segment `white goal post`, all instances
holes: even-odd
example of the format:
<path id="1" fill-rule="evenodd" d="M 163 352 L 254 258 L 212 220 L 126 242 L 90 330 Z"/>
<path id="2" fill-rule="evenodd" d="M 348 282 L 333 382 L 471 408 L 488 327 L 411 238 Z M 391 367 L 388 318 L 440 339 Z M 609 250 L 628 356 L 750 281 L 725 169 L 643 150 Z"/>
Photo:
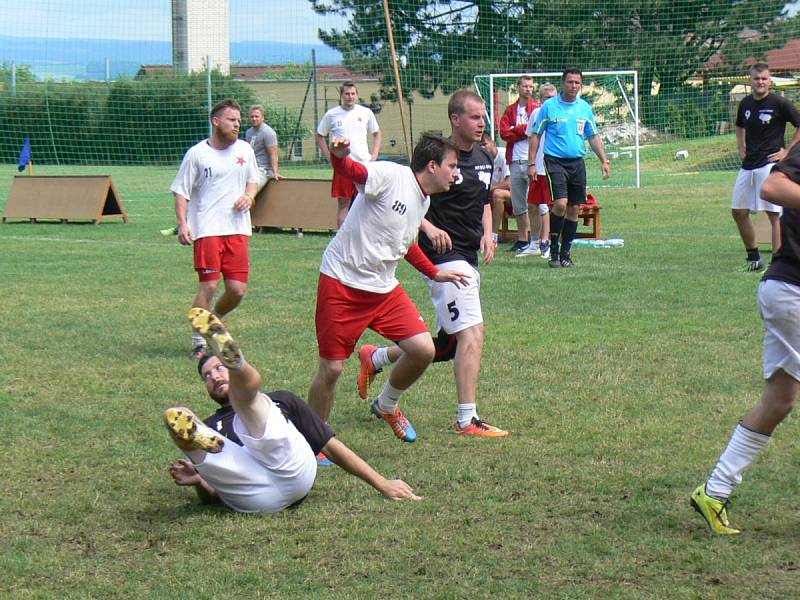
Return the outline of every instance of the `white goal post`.
<path id="1" fill-rule="evenodd" d="M 612 163 L 613 175 L 606 183 L 594 182 L 595 186 L 632 187 L 639 188 L 641 184 L 640 165 L 640 133 L 638 71 L 634 70 L 583 71 L 583 95 L 588 98 L 595 110 L 601 135 Z M 490 134 L 496 140 L 495 123 L 500 121 L 498 112 L 511 102 L 516 101 L 516 82 L 520 76 L 530 76 L 534 81 L 536 94 L 543 83 L 552 83 L 559 89 L 562 72 L 535 72 L 531 73 L 499 73 L 474 76 L 474 85 L 487 104 Z M 506 103 L 498 102 L 500 93 L 506 93 Z M 588 153 L 586 157 L 591 159 L 592 153 Z"/>

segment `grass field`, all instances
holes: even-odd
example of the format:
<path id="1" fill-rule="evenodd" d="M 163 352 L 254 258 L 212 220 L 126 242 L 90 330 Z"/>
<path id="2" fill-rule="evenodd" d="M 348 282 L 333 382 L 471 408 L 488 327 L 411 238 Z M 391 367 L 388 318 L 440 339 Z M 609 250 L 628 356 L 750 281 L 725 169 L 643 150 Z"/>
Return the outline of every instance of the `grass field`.
<path id="1" fill-rule="evenodd" d="M 789 418 L 735 494 L 732 519 L 747 531 L 736 539 L 715 538 L 688 505 L 688 492 L 706 477 L 737 421 L 761 394 L 761 327 L 754 298 L 759 276 L 737 271 L 745 256 L 728 211 L 733 172 L 693 172 L 698 165 L 672 163 L 672 147 L 642 152 L 648 169 L 642 190 L 598 190 L 606 237 L 625 238 L 623 249 L 575 249 L 576 269 L 553 271 L 540 258 L 516 259 L 501 246 L 495 263 L 481 270 L 486 342 L 479 391 L 480 415 L 513 433 L 505 440 L 462 439 L 451 431 L 456 403 L 451 365 L 434 365 L 402 401 L 420 437 L 415 444 L 398 443 L 356 395 L 357 363 L 347 363 L 331 422 L 340 437 L 387 475 L 403 477 L 426 499 L 420 503 L 390 503 L 359 481 L 335 468 L 322 470 L 309 499 L 297 509 L 273 516 L 245 516 L 199 505 L 192 493 L 171 483 L 166 466 L 178 456 L 159 420 L 164 407 L 184 402 L 205 415 L 213 410 L 189 357 L 186 313 L 196 288 L 190 252 L 157 232 L 174 221 L 168 188 L 174 168 L 38 168 L 37 173 L 111 173 L 132 219 L 129 224 L 80 225 L 12 223 L 0 226 L 3 326 L 0 338 L 3 459 L 0 463 L 0 596 L 11 598 L 669 598 L 795 597 L 800 580 L 797 424 Z M 318 265 L 329 235 L 260 234 L 251 239 L 253 271 L 249 295 L 229 320 L 249 359 L 263 371 L 267 389 L 285 388 L 305 395 L 317 363 L 313 319 Z M 432 326 L 434 319 L 423 284 L 410 266 L 403 264 L 398 275 Z M 0 206 L 5 204 L 11 168 L 0 184 Z"/>

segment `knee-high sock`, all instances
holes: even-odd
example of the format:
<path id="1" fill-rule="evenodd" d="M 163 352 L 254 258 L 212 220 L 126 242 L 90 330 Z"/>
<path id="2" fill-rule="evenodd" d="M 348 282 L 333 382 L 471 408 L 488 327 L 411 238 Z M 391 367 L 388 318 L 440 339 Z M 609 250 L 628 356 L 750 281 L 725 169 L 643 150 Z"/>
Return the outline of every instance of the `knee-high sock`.
<path id="1" fill-rule="evenodd" d="M 577 221 L 573 221 L 569 219 L 564 219 L 561 237 L 562 243 L 561 256 L 569 256 L 571 250 L 571 246 L 576 234 L 578 225 Z"/>
<path id="2" fill-rule="evenodd" d="M 706 483 L 706 493 L 710 496 L 723 500 L 727 499 L 734 486 L 741 482 L 743 472 L 755 459 L 757 455 L 765 446 L 771 437 L 751 430 L 738 423 L 726 448 Z"/>
<path id="3" fill-rule="evenodd" d="M 559 254 L 559 239 L 564 225 L 565 217 L 564 215 L 558 217 L 552 210 L 550 213 L 550 227 L 551 249 L 551 257 L 558 258 Z"/>

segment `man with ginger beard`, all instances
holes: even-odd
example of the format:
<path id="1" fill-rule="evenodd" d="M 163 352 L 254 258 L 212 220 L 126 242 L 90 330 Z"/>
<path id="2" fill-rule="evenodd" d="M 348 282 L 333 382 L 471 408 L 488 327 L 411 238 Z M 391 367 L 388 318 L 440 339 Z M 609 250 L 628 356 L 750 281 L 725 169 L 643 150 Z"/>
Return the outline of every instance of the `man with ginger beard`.
<path id="1" fill-rule="evenodd" d="M 224 99 L 214 106 L 210 114 L 213 132 L 211 137 L 200 142 L 188 150 L 170 189 L 174 193 L 179 242 L 184 245 L 194 245 L 194 266 L 199 278 L 199 288 L 191 306 L 211 310 L 213 299 L 221 277 L 225 282 L 224 292 L 213 306 L 214 314 L 220 319 L 237 307 L 246 293 L 249 274 L 248 241 L 252 231 L 250 213 L 258 187 L 259 175 L 254 151 L 248 143 L 238 138 L 241 122 L 241 107 L 235 99 Z M 199 359 L 205 352 L 205 340 L 194 330 L 192 336 L 192 355 Z"/>

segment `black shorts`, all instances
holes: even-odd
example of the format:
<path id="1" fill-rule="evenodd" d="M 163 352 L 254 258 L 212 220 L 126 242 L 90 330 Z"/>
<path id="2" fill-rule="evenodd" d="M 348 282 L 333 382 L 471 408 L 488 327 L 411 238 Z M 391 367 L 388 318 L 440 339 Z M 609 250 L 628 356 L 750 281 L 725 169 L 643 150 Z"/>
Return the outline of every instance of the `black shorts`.
<path id="1" fill-rule="evenodd" d="M 567 197 L 569 205 L 580 205 L 586 203 L 586 174 L 585 163 L 583 157 L 571 159 L 555 157 L 545 154 L 544 158 L 545 164 L 550 181 L 553 201 Z"/>

